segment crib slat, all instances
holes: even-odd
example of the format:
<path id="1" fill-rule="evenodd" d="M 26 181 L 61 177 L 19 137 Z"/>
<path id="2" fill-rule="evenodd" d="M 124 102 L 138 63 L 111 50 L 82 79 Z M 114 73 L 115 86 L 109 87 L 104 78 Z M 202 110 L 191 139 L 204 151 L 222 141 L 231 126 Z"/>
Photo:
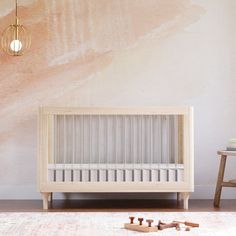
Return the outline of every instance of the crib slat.
<path id="1" fill-rule="evenodd" d="M 108 138 L 109 134 L 109 117 L 107 116 L 105 120 L 106 125 L 105 126 L 106 129 L 105 132 L 106 130 L 105 135 L 105 156 L 106 162 L 105 160 L 106 164 L 105 177 L 105 181 L 108 182 L 108 176 L 109 178 L 108 174 L 109 158 L 109 136 Z"/>
<path id="2" fill-rule="evenodd" d="M 89 170 L 87 169 L 83 169 L 85 170 L 81 170 L 82 174 L 81 179 L 81 181 L 85 182 L 89 182 Z"/>
<path id="3" fill-rule="evenodd" d="M 125 182 L 132 182 L 133 177 L 132 174 L 132 170 L 128 169 L 126 169 L 125 172 Z"/>
<path id="4" fill-rule="evenodd" d="M 75 163 L 75 159 L 76 147 L 76 126 L 75 121 L 75 117 L 73 114 L 72 119 L 72 171 L 73 169 L 73 167 Z M 73 170 L 72 172 L 72 182 L 73 180 L 74 175 L 73 177 Z"/>
<path id="5" fill-rule="evenodd" d="M 89 165 L 91 164 L 92 156 L 91 158 L 92 152 L 92 124 L 91 115 L 89 115 L 89 146 L 88 144 L 89 148 Z M 89 182 L 93 181 L 92 180 L 91 168 L 89 167 L 90 168 L 89 171 Z"/>
<path id="6" fill-rule="evenodd" d="M 63 119 L 63 152 L 64 150 L 63 155 L 63 163 L 65 166 L 66 162 L 66 154 L 67 154 L 66 152 L 67 148 L 67 144 L 66 139 L 67 141 L 66 136 L 66 117 L 64 114 Z M 64 175 L 63 178 L 64 180 Z"/>
<path id="7" fill-rule="evenodd" d="M 126 169 L 125 171 L 126 165 L 126 121 L 125 116 L 122 116 L 123 130 L 123 158 L 124 156 L 123 165 L 124 170 L 123 173 L 123 181 L 126 181 Z"/>
<path id="8" fill-rule="evenodd" d="M 140 169 L 135 169 L 134 172 L 134 182 L 141 182 L 142 178 L 141 175 L 142 173 Z"/>
<path id="9" fill-rule="evenodd" d="M 167 165 L 167 181 L 170 182 L 171 180 L 171 171 L 169 166 L 171 159 L 170 154 L 171 156 L 171 118 L 170 116 L 166 116 L 166 132 L 167 132 L 166 136 L 167 148 L 166 147 L 167 155 L 166 153 L 167 157 L 167 161 L 166 159 Z"/>
<path id="10" fill-rule="evenodd" d="M 149 148 L 150 148 L 149 152 L 150 158 L 150 168 L 149 177 L 149 181 L 152 182 L 152 172 L 153 156 L 153 116 L 150 116 L 150 123 L 149 128 L 150 126 L 149 133 L 150 133 L 149 136 L 150 144 Z"/>
<path id="11" fill-rule="evenodd" d="M 63 170 L 59 169 L 61 170 L 56 170 L 56 182 L 63 182 L 64 178 L 63 177 Z"/>
<path id="12" fill-rule="evenodd" d="M 97 182 L 98 180 L 97 170 L 96 169 L 92 169 L 90 172 L 90 182 Z"/>
<path id="13" fill-rule="evenodd" d="M 54 182 L 55 180 L 55 173 L 53 172 L 56 172 L 52 169 L 49 169 L 48 172 L 48 181 L 50 182 Z"/>
<path id="14" fill-rule="evenodd" d="M 122 169 L 117 169 L 117 182 L 123 182 L 124 180 L 124 170 Z"/>
<path id="15" fill-rule="evenodd" d="M 105 182 L 106 180 L 106 170 L 102 169 L 100 169 L 99 172 L 99 181 L 101 182 Z"/>
<path id="16" fill-rule="evenodd" d="M 97 178 L 98 183 L 100 180 L 100 173 L 99 169 L 100 159 L 100 115 L 98 115 L 98 141 L 97 139 L 98 145 L 98 163 Z"/>
<path id="17" fill-rule="evenodd" d="M 151 181 L 154 182 L 158 182 L 159 178 L 158 180 L 158 170 L 156 169 L 152 169 L 151 174 Z"/>
<path id="18" fill-rule="evenodd" d="M 142 181 L 145 182 L 149 182 L 150 178 L 150 170 L 144 169 L 142 171 Z"/>
<path id="19" fill-rule="evenodd" d="M 178 146 L 179 141 L 178 126 L 178 117 L 177 114 L 174 118 L 174 153 L 175 169 L 176 167 L 175 174 L 175 181 L 178 182 L 178 175 L 177 170 L 178 158 L 179 160 L 178 155 L 178 151 L 179 153 Z"/>
<path id="20" fill-rule="evenodd" d="M 80 182 L 81 181 L 81 177 L 80 170 L 76 169 L 74 169 L 73 174 L 73 181 L 76 182 Z"/>
<path id="21" fill-rule="evenodd" d="M 65 176 L 64 177 L 64 181 L 67 182 L 71 182 L 72 180 L 72 173 L 71 169 L 66 170 L 68 169 L 66 169 L 64 174 Z"/>
<path id="22" fill-rule="evenodd" d="M 159 153 L 158 163 L 163 163 L 163 152 L 162 154 L 163 150 L 162 146 L 163 144 L 163 139 L 162 124 L 162 116 L 159 116 L 158 119 L 158 135 Z"/>
<path id="23" fill-rule="evenodd" d="M 116 180 L 115 174 L 116 176 L 115 170 L 113 170 L 109 169 L 108 172 L 108 178 L 109 182 L 115 182 Z"/>
<path id="24" fill-rule="evenodd" d="M 49 181 L 51 182 L 55 182 L 56 175 L 55 170 L 57 162 L 58 154 L 59 153 L 58 150 L 58 136 L 59 138 L 58 131 L 58 124 L 57 119 L 58 117 L 54 115 L 53 118 L 54 116 L 53 127 L 54 130 L 53 135 L 53 160 L 54 170 L 49 170 Z M 51 172 L 53 173 L 50 173 Z"/>
<path id="25" fill-rule="evenodd" d="M 178 178 L 177 176 L 178 182 L 183 182 L 184 180 L 184 170 L 182 169 L 178 169 L 177 172 Z"/>
<path id="26" fill-rule="evenodd" d="M 167 182 L 168 180 L 168 173 L 167 169 L 160 169 L 160 182 Z"/>
<path id="27" fill-rule="evenodd" d="M 168 181 L 171 182 L 175 182 L 176 180 L 176 173 L 175 169 L 169 169 L 168 175 L 169 173 Z"/>

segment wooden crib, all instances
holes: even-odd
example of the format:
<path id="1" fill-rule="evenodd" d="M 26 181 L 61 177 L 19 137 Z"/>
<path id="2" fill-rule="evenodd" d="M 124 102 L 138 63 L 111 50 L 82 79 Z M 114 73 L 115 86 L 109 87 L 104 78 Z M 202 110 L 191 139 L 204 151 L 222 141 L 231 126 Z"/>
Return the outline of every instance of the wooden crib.
<path id="1" fill-rule="evenodd" d="M 72 108 L 50 107 L 40 107 L 39 112 L 38 188 L 43 198 L 43 208 L 48 210 L 48 203 L 53 192 L 178 192 L 178 197 L 184 200 L 184 208 L 188 209 L 189 193 L 194 190 L 193 167 L 193 112 L 191 107 L 118 108 Z"/>

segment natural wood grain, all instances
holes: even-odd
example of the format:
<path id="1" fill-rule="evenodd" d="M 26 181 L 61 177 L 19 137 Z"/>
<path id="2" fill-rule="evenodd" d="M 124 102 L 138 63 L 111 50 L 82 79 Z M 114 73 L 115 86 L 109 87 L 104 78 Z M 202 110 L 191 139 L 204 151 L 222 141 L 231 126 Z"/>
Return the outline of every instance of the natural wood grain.
<path id="1" fill-rule="evenodd" d="M 222 151 L 218 151 L 217 154 L 221 156 L 223 155 L 230 156 L 236 156 L 236 151 L 228 151 L 224 150 Z"/>
<path id="2" fill-rule="evenodd" d="M 216 187 L 215 193 L 214 204 L 215 207 L 219 207 L 220 200 L 222 188 L 222 184 L 224 176 L 225 168 L 226 163 L 227 155 L 221 155 L 221 160 L 219 168 L 218 177 Z"/>
<path id="3" fill-rule="evenodd" d="M 130 230 L 140 232 L 156 232 L 158 231 L 158 227 L 156 226 L 148 227 L 147 225 L 143 225 L 135 224 L 125 223 L 124 226 L 124 228 Z"/>
<path id="4" fill-rule="evenodd" d="M 223 181 L 221 185 L 223 187 L 236 187 L 236 183 L 234 182 L 230 182 L 232 181 L 225 182 Z"/>

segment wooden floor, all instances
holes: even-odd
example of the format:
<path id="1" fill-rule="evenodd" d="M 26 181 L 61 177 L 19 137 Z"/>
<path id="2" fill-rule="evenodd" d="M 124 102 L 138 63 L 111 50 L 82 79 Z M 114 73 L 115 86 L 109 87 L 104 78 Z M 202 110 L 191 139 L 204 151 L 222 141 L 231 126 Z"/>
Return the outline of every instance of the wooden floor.
<path id="1" fill-rule="evenodd" d="M 178 203 L 174 200 L 127 200 L 121 199 L 123 200 L 54 200 L 49 211 L 50 212 L 58 211 L 63 212 L 71 212 L 69 211 L 78 212 L 125 212 L 148 211 L 146 212 L 166 211 L 171 212 L 186 211 L 182 209 L 182 203 Z M 0 200 L 0 212 L 42 212 L 42 201 L 38 200 Z M 189 211 L 193 212 L 200 211 L 198 212 L 220 211 L 229 212 L 236 211 L 236 200 L 222 200 L 220 208 L 213 208 L 213 200 L 190 200 L 189 205 Z"/>

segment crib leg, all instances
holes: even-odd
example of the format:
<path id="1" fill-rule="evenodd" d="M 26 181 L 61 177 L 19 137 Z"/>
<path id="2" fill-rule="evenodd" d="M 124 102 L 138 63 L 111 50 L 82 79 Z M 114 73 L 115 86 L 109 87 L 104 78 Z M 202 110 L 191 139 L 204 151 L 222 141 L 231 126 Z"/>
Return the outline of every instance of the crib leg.
<path id="1" fill-rule="evenodd" d="M 184 209 L 187 210 L 188 210 L 189 195 L 191 195 L 187 192 L 185 192 L 181 194 L 182 200 L 183 198 Z"/>
<path id="2" fill-rule="evenodd" d="M 43 209 L 46 210 L 48 209 L 48 202 L 50 193 L 40 193 L 42 194 L 43 202 Z"/>
<path id="3" fill-rule="evenodd" d="M 48 197 L 48 202 L 52 202 L 53 193 L 51 192 Z"/>
<path id="4" fill-rule="evenodd" d="M 179 192 L 177 192 L 177 201 L 178 203 L 181 199 L 181 193 Z"/>

